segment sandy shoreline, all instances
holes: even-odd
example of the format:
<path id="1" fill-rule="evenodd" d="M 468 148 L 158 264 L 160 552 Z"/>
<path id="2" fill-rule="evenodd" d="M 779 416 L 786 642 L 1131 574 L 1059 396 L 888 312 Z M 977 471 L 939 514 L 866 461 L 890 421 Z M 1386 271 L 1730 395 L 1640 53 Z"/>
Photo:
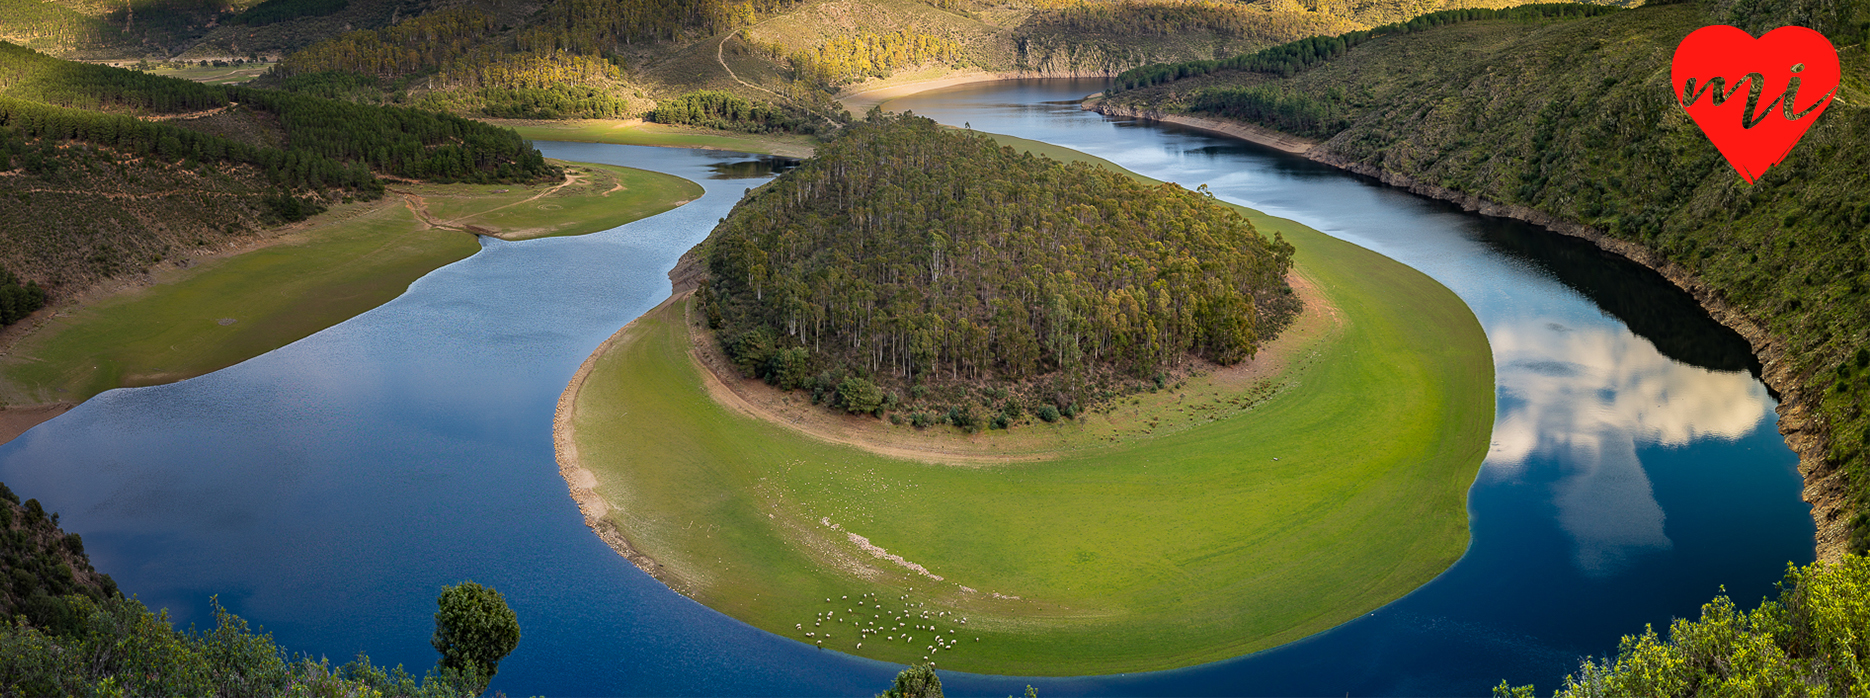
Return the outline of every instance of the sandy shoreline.
<path id="1" fill-rule="evenodd" d="M 61 402 L 56 403 L 11 407 L 0 409 L 0 445 L 7 443 L 39 424 L 58 416 L 75 407 L 74 403 Z"/>
<path id="2" fill-rule="evenodd" d="M 632 339 L 640 330 L 635 319 L 605 340 L 582 362 L 558 400 L 553 421 L 553 443 L 560 474 L 567 484 L 569 494 L 577 504 L 587 526 L 610 547 L 640 569 L 675 590 L 681 592 L 667 576 L 659 573 L 660 564 L 632 547 L 619 528 L 604 518 L 610 511 L 608 502 L 594 490 L 599 484 L 594 473 L 582 466 L 575 438 L 573 421 L 576 415 L 578 398 L 586 381 L 600 360 L 617 346 Z M 645 314 L 654 313 L 688 294 L 676 294 Z"/>

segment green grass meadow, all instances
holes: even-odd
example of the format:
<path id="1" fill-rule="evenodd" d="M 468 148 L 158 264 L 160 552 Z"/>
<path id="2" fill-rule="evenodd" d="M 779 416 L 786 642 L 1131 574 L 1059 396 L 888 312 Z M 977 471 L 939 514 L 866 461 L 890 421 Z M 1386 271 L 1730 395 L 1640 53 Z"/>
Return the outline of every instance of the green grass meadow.
<path id="1" fill-rule="evenodd" d="M 208 259 L 187 269 L 171 268 L 153 273 L 154 283 L 80 305 L 69 305 L 0 358 L 0 405 L 81 401 L 108 389 L 168 383 L 212 372 L 285 345 L 396 298 L 415 280 L 435 269 L 474 254 L 480 248 L 475 236 L 457 230 L 423 229 L 396 193 L 383 202 L 339 205 L 277 243 L 238 254 Z M 460 218 L 467 224 L 485 223 L 509 230 L 537 232 L 529 237 L 596 232 L 669 209 L 700 194 L 700 186 L 676 177 L 626 168 L 568 163 L 587 172 L 589 184 L 568 187 L 538 201 L 513 206 L 546 186 L 418 185 L 410 189 L 424 198 L 438 219 Z M 620 182 L 627 188 L 601 195 Z"/>
<path id="2" fill-rule="evenodd" d="M 559 163 L 583 180 L 580 184 L 565 186 L 541 197 L 532 199 L 552 185 L 431 185 L 415 187 L 435 219 L 449 226 L 477 226 L 506 239 L 523 239 L 586 234 L 606 230 L 673 209 L 680 204 L 700 197 L 705 191 L 697 184 L 671 175 L 618 166 L 583 163 Z"/>
<path id="3" fill-rule="evenodd" d="M 1342 319 L 1334 331 L 1312 338 L 1279 378 L 1282 389 L 1250 410 L 1197 427 L 1100 448 L 1063 451 L 1057 460 L 978 467 L 943 466 L 885 458 L 728 412 L 710 398 L 689 358 L 680 304 L 669 304 L 636 321 L 632 336 L 601 357 L 582 388 L 572 420 L 579 456 L 633 547 L 662 564 L 658 575 L 680 592 L 755 626 L 825 648 L 893 662 L 933 660 L 942 668 L 994 674 L 1083 675 L 1163 669 L 1228 658 L 1296 640 L 1363 614 L 1427 582 L 1460 557 L 1469 541 L 1465 496 L 1489 444 L 1494 407 L 1492 358 L 1483 331 L 1465 304 L 1440 284 L 1397 262 L 1284 220 L 1246 212 L 1263 232 L 1278 230 L 1297 246 L 1298 270 L 1319 284 Z M 943 578 L 938 581 L 859 549 L 851 533 Z M 931 651 L 932 636 L 953 640 Z M 1031 429 L 1084 429 L 1080 423 Z"/>

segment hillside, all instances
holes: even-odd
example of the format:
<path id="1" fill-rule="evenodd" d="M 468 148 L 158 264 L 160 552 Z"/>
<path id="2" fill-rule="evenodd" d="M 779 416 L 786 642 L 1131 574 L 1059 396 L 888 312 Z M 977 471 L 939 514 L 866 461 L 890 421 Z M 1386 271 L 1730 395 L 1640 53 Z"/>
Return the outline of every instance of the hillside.
<path id="1" fill-rule="evenodd" d="M 0 266 L 56 295 L 74 291 L 102 279 L 136 273 L 189 251 L 249 238 L 267 226 L 299 220 L 345 199 L 381 197 L 384 176 L 408 181 L 532 182 L 560 176 L 528 143 L 509 130 L 445 115 L 237 87 L 213 87 L 121 69 L 63 61 L 9 44 L 0 44 L 0 179 L 9 195 L 0 204 Z"/>
<path id="2" fill-rule="evenodd" d="M 1360 29 L 1441 9 L 1513 5 L 1512 0 L 1438 0 L 1434 2 L 1281 2 L 1226 3 L 1209 0 L 1013 0 L 1008 2 L 892 0 L 668 0 L 651 4 L 613 0 L 553 0 L 521 14 L 490 4 L 437 5 L 376 29 L 334 34 L 287 57 L 262 84 L 380 103 L 409 103 L 460 114 L 501 118 L 657 118 L 656 104 L 700 90 L 719 91 L 800 116 L 796 123 L 818 129 L 840 116 L 832 97 L 884 81 L 937 77 L 958 72 L 995 75 L 1108 75 L 1151 62 L 1227 57 L 1306 37 Z"/>
<path id="3" fill-rule="evenodd" d="M 731 359 L 745 372 L 783 388 L 811 388 L 814 400 L 855 412 L 881 412 L 885 404 L 919 414 L 924 402 L 954 402 L 984 388 L 1010 405 L 999 425 L 1029 409 L 1049 409 L 1045 422 L 1164 381 L 1191 361 L 1230 365 L 1252 357 L 1298 309 L 1285 280 L 1293 248 L 1276 235 L 1270 240 L 1212 198 L 1169 185 L 1145 187 L 1122 175 L 1083 164 L 1064 164 L 999 146 L 984 135 L 947 130 L 924 118 L 873 113 L 868 121 L 849 128 L 815 157 L 740 203 L 705 243 L 709 279 L 698 294 L 707 317 Z M 980 426 L 954 416 L 956 426 Z"/>
<path id="4" fill-rule="evenodd" d="M 81 537 L 59 530 L 57 513 L 47 513 L 36 499 L 19 500 L 18 495 L 0 483 L 0 548 L 5 554 L 0 557 L 0 573 L 10 583 L 0 586 L 0 614 L 7 618 L 22 616 L 35 626 L 47 627 L 68 619 L 72 606 L 63 596 L 75 595 L 99 602 L 118 596 L 117 586 L 109 576 L 94 570 L 85 554 Z"/>
<path id="5" fill-rule="evenodd" d="M 1870 388 L 1870 266 L 1866 266 L 1870 146 L 1861 136 L 1870 125 L 1864 33 L 1870 26 L 1870 4 L 1825 4 L 1784 2 L 1662 5 L 1572 21 L 1475 21 L 1375 39 L 1283 68 L 1227 70 L 1116 92 L 1098 107 L 1109 112 L 1239 118 L 1318 139 L 1307 156 L 1490 213 L 1518 217 L 1583 237 L 1660 270 L 1751 341 L 1765 366 L 1764 378 L 1782 397 L 1780 428 L 1801 458 L 1823 558 L 1870 546 L 1870 415 L 1864 411 Z M 1825 31 L 1842 50 L 1846 80 L 1835 101 L 1786 161 L 1749 187 L 1686 116 L 1670 102 L 1669 61 L 1680 38 L 1705 23 L 1732 23 L 1757 33 L 1786 22 L 1806 23 Z"/>

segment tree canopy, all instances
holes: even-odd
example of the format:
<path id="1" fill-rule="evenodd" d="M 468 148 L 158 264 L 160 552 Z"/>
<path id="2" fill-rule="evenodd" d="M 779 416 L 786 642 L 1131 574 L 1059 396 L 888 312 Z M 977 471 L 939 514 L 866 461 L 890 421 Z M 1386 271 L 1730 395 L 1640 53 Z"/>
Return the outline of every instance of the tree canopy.
<path id="1" fill-rule="evenodd" d="M 437 599 L 436 628 L 430 642 L 441 655 L 440 665 L 443 669 L 476 673 L 484 686 L 497 672 L 497 664 L 518 645 L 520 630 L 515 613 L 506 605 L 502 595 L 492 588 L 467 580 L 461 584 L 446 587 Z"/>
<path id="2" fill-rule="evenodd" d="M 984 135 L 942 128 L 924 117 L 878 115 L 851 127 L 809 161 L 744 200 L 709 238 L 709 280 L 700 295 L 728 353 L 745 371 L 791 389 L 826 371 L 837 375 L 815 387 L 872 402 L 862 385 L 842 386 L 843 375 L 891 386 L 936 383 L 1000 384 L 1057 404 L 1090 403 L 1111 378 L 1147 378 L 1194 357 L 1226 365 L 1250 358 L 1294 304 L 1284 280 L 1293 248 L 1281 239 L 1266 240 L 1248 222 L 1210 196 L 1169 184 L 1145 185 L 1119 173 L 1080 163 L 1063 163 L 998 145 Z"/>

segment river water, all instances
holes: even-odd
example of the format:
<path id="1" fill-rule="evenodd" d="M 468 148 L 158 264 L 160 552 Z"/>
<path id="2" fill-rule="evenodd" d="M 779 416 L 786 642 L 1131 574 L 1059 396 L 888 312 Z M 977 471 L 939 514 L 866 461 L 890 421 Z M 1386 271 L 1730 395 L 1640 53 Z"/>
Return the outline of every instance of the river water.
<path id="1" fill-rule="evenodd" d="M 547 156 L 665 171 L 702 183 L 706 196 L 669 213 L 596 235 L 512 243 L 489 240 L 478 255 L 425 276 L 399 299 L 319 334 L 223 371 L 173 385 L 108 392 L 0 447 L 0 481 L 62 513 L 66 529 L 82 534 L 96 567 L 182 623 L 207 622 L 209 595 L 269 631 L 286 647 L 342 661 L 364 650 L 378 663 L 430 667 L 433 600 L 442 585 L 470 578 L 500 588 L 522 621 L 523 639 L 492 687 L 524 695 L 874 695 L 899 668 L 815 649 L 759 631 L 672 593 L 616 556 L 585 528 L 552 459 L 553 404 L 576 367 L 602 339 L 667 296 L 666 270 L 777 163 L 744 155 L 606 145 L 545 143 Z M 1812 527 L 1792 455 L 1774 430 L 1773 397 L 1754 377 L 1746 346 L 1659 277 L 1580 242 L 1469 213 L 1250 144 L 1078 111 L 1074 100 L 1102 86 L 1081 81 L 1029 81 L 958 87 L 894 101 L 887 108 L 1076 148 L 1161 180 L 1210 185 L 1217 196 L 1304 223 L 1417 267 L 1453 289 L 1475 310 L 1494 348 L 1498 409 L 1492 449 L 1470 492 L 1472 546 L 1453 568 L 1408 596 L 1348 624 L 1281 648 L 1198 667 L 1136 675 L 1066 678 L 944 676 L 950 695 L 1017 695 L 1030 682 L 1044 695 L 1480 695 L 1502 679 L 1552 688 L 1583 656 L 1614 651 L 1618 636 L 1693 613 L 1723 586 L 1745 606 L 1768 594 L 1788 563 L 1810 561 Z"/>

